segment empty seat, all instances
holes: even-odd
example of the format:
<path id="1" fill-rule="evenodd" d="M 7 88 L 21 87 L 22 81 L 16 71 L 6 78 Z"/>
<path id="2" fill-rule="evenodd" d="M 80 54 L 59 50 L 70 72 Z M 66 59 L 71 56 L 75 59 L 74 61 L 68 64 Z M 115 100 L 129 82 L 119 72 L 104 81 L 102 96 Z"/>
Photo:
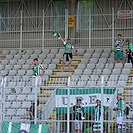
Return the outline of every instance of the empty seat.
<path id="1" fill-rule="evenodd" d="M 44 59 L 43 63 L 46 64 L 50 64 L 52 59 L 50 57 L 49 59 L 47 58 L 45 59 Z"/>
<path id="2" fill-rule="evenodd" d="M 34 54 L 38 54 L 37 55 L 41 54 L 42 50 L 40 49 L 35 49 L 34 52 Z"/>
<path id="3" fill-rule="evenodd" d="M 100 53 L 96 53 L 94 52 L 92 56 L 92 58 L 99 58 L 100 57 Z"/>
<path id="4" fill-rule="evenodd" d="M 123 75 L 126 74 L 124 75 L 129 75 L 131 72 L 131 70 L 129 69 L 124 68 L 124 70 L 123 68 L 121 74 Z"/>
<path id="5" fill-rule="evenodd" d="M 42 52 L 46 54 L 50 53 L 50 49 L 46 49 L 48 48 L 44 49 L 43 50 Z"/>
<path id="6" fill-rule="evenodd" d="M 21 106 L 21 102 L 15 101 L 13 101 L 12 106 L 12 108 L 20 108 Z"/>
<path id="7" fill-rule="evenodd" d="M 100 48 L 96 48 L 94 52 L 97 53 L 102 53 L 103 51 L 104 50 Z"/>
<path id="8" fill-rule="evenodd" d="M 57 53 L 59 54 L 56 54 L 55 58 L 58 59 L 59 59 L 63 58 L 63 54 L 61 53 Z"/>
<path id="9" fill-rule="evenodd" d="M 59 53 L 62 54 L 64 53 L 64 49 L 59 49 Z"/>
<path id="10" fill-rule="evenodd" d="M 121 63 L 115 63 L 114 68 L 115 69 L 122 69 L 123 68 L 123 64 Z"/>
<path id="11" fill-rule="evenodd" d="M 16 100 L 16 95 L 8 95 L 8 96 L 7 100 L 12 101 Z"/>
<path id="12" fill-rule="evenodd" d="M 31 49 L 27 49 L 26 52 L 27 54 L 31 55 L 33 52 L 33 50 Z"/>
<path id="13" fill-rule="evenodd" d="M 28 61 L 27 59 L 25 64 L 27 65 L 31 65 L 33 63 L 33 59 L 28 59 Z"/>
<path id="14" fill-rule="evenodd" d="M 86 65 L 81 63 L 79 64 L 78 65 L 78 69 L 85 69 Z"/>
<path id="15" fill-rule="evenodd" d="M 10 60 L 10 64 L 13 65 L 14 65 L 18 62 L 17 61 L 16 59 L 12 59 L 14 60 Z"/>
<path id="16" fill-rule="evenodd" d="M 18 52 L 18 50 L 10 50 L 10 54 L 13 55 L 17 54 Z"/>
<path id="17" fill-rule="evenodd" d="M 94 69 L 93 74 L 94 75 L 100 75 L 102 73 L 102 69 Z"/>
<path id="18" fill-rule="evenodd" d="M 117 85 L 117 82 L 112 80 L 113 81 L 108 80 L 110 81 L 107 81 L 107 86 L 114 87 L 118 86 Z"/>
<path id="19" fill-rule="evenodd" d="M 88 81 L 83 81 L 85 80 L 81 81 L 78 81 L 77 85 L 78 87 L 82 87 L 86 86 L 86 82 Z"/>
<path id="20" fill-rule="evenodd" d="M 75 75 L 81 75 L 83 71 L 82 69 L 76 69 L 75 71 Z"/>
<path id="21" fill-rule="evenodd" d="M 121 69 L 113 69 L 112 74 L 113 75 L 119 75 L 121 73 Z"/>
<path id="22" fill-rule="evenodd" d="M 56 64 L 49 64 L 48 67 L 48 69 L 52 69 L 52 70 L 56 68 Z"/>
<path id="23" fill-rule="evenodd" d="M 24 82 L 20 81 L 16 83 L 16 86 L 19 87 L 23 87 L 27 84 Z"/>
<path id="24" fill-rule="evenodd" d="M 100 58 L 98 62 L 101 63 L 105 64 L 107 62 L 107 58 Z"/>
<path id="25" fill-rule="evenodd" d="M 17 74 L 17 75 L 21 76 L 25 75 L 25 70 L 19 70 Z"/>
<path id="26" fill-rule="evenodd" d="M 113 69 L 115 64 L 113 63 L 106 63 L 105 68 L 108 69 Z"/>
<path id="27" fill-rule="evenodd" d="M 5 68 L 5 70 L 9 70 L 8 71 L 12 69 L 14 67 L 11 65 L 6 65 Z"/>
<path id="28" fill-rule="evenodd" d="M 89 62 L 90 63 L 97 63 L 98 62 L 98 58 L 91 58 Z"/>
<path id="29" fill-rule="evenodd" d="M 22 56 L 20 54 L 16 54 L 15 56 L 14 54 L 14 59 L 18 60 L 21 59 Z"/>
<path id="30" fill-rule="evenodd" d="M 83 57 L 83 58 L 88 59 L 93 55 L 90 53 L 85 53 Z"/>
<path id="31" fill-rule="evenodd" d="M 1 70 L 1 71 L 0 75 L 3 76 L 4 76 L 8 75 L 8 71 L 6 70 Z"/>
<path id="32" fill-rule="evenodd" d="M 96 87 L 97 86 L 96 81 L 87 81 L 86 87 L 87 86 L 92 87 Z"/>
<path id="33" fill-rule="evenodd" d="M 24 70 L 28 70 L 30 66 L 31 65 L 26 64 L 24 65 L 22 65 L 22 69 Z"/>
<path id="34" fill-rule="evenodd" d="M 51 64 L 53 63 L 54 64 L 58 64 L 60 60 L 58 59 L 52 59 Z"/>
<path id="35" fill-rule="evenodd" d="M 132 68 L 132 64 L 130 63 L 124 63 L 124 68 L 127 69 L 131 69 Z"/>
<path id="36" fill-rule="evenodd" d="M 102 53 L 101 56 L 101 58 L 106 58 L 106 60 L 109 56 L 109 53 Z"/>
<path id="37" fill-rule="evenodd" d="M 31 101 L 33 101 L 35 99 L 35 95 L 34 94 L 30 94 L 28 95 L 26 100 Z"/>
<path id="38" fill-rule="evenodd" d="M 81 75 L 80 79 L 78 80 L 82 81 L 86 81 L 89 80 L 90 76 L 88 75 Z"/>
<path id="39" fill-rule="evenodd" d="M 71 81 L 75 81 L 74 82 L 78 81 L 80 76 L 78 75 L 72 75 L 71 77 Z"/>
<path id="40" fill-rule="evenodd" d="M 17 116 L 22 116 L 26 114 L 27 113 L 26 109 L 23 109 L 19 108 L 16 113 Z"/>
<path id="41" fill-rule="evenodd" d="M 21 59 L 19 60 L 18 60 L 17 64 L 21 65 L 25 64 L 26 60 L 25 59 Z"/>
<path id="42" fill-rule="evenodd" d="M 1 65 L 6 65 L 10 62 L 9 61 L 8 59 L 4 59 L 4 61 L 3 59 L 1 63 L 3 64 Z"/>
<path id="43" fill-rule="evenodd" d="M 6 101 L 4 105 L 5 105 L 5 108 L 10 108 L 11 106 L 11 102 Z"/>
<path id="44" fill-rule="evenodd" d="M 79 48 L 81 49 L 77 49 L 77 53 L 79 54 L 83 54 L 85 51 L 85 49 Z"/>
<path id="45" fill-rule="evenodd" d="M 27 70 L 26 74 L 24 75 L 29 76 L 30 76 L 34 73 L 33 72 L 32 70 Z"/>
<path id="46" fill-rule="evenodd" d="M 84 68 L 83 75 L 91 75 L 92 73 L 92 69 L 90 69 L 86 68 L 85 70 Z"/>
<path id="47" fill-rule="evenodd" d="M 51 54 L 57 54 L 58 53 L 58 49 L 57 48 L 55 49 L 51 49 Z"/>
<path id="48" fill-rule="evenodd" d="M 14 57 L 14 55 L 9 55 L 11 54 L 7 55 L 6 54 L 6 59 L 9 60 L 13 59 Z"/>
<path id="49" fill-rule="evenodd" d="M 47 55 L 46 53 L 42 53 L 39 55 L 39 59 L 45 59 Z"/>
<path id="50" fill-rule="evenodd" d="M 16 113 L 16 109 L 7 109 L 6 115 L 10 115 L 8 116 L 12 115 L 15 115 Z"/>
<path id="51" fill-rule="evenodd" d="M 16 70 L 10 70 L 9 72 L 9 76 L 15 76 L 17 72 Z"/>
<path id="52" fill-rule="evenodd" d="M 128 75 L 120 75 L 119 80 L 120 81 L 127 81 L 128 79 Z"/>
<path id="53" fill-rule="evenodd" d="M 112 81 L 117 81 L 119 76 L 120 75 L 110 75 L 110 76 L 109 80 Z"/>
<path id="54" fill-rule="evenodd" d="M 49 54 L 47 54 L 47 59 L 50 59 L 48 58 L 53 59 L 55 56 L 55 54 L 51 53 Z"/>
<path id="55" fill-rule="evenodd" d="M 111 69 L 106 68 L 104 69 L 103 70 L 102 75 L 107 75 L 111 74 Z"/>
<path id="56" fill-rule="evenodd" d="M 30 55 L 30 58 L 33 59 L 38 58 L 38 54 L 34 54 L 34 53 Z"/>
<path id="57" fill-rule="evenodd" d="M 103 63 L 100 63 L 96 64 L 96 69 L 99 69 L 97 68 L 102 69 L 104 68 L 104 64 Z"/>
<path id="58" fill-rule="evenodd" d="M 14 65 L 14 69 L 16 70 L 20 70 L 21 69 L 21 65 Z"/>
<path id="59" fill-rule="evenodd" d="M 97 81 L 99 79 L 99 75 L 90 75 L 90 81 Z"/>
<path id="60" fill-rule="evenodd" d="M 10 50 L 5 49 L 3 50 L 2 51 L 2 55 L 6 55 L 10 53 Z"/>
<path id="61" fill-rule="evenodd" d="M 26 99 L 26 95 L 19 94 L 17 97 L 17 100 L 20 101 L 24 101 Z"/>
<path id="62" fill-rule="evenodd" d="M 87 64 L 88 62 L 88 58 L 82 58 L 81 61 L 82 64 Z"/>
<path id="63" fill-rule="evenodd" d="M 31 102 L 29 101 L 25 101 L 22 103 L 22 107 L 25 108 L 29 108 L 31 106 Z"/>
<path id="64" fill-rule="evenodd" d="M 91 53 L 91 55 L 94 51 L 94 49 L 90 48 L 86 50 L 86 53 Z"/>
<path id="65" fill-rule="evenodd" d="M 22 59 L 25 59 L 26 60 L 30 58 L 30 56 L 27 52 L 27 54 L 22 55 Z"/>
<path id="66" fill-rule="evenodd" d="M 86 65 L 88 66 L 86 68 L 90 69 L 94 69 L 95 68 L 95 64 L 94 63 L 90 63 Z"/>
<path id="67" fill-rule="evenodd" d="M 31 88 L 29 87 L 24 87 L 22 90 L 22 94 L 30 94 L 31 92 Z"/>
<path id="68" fill-rule="evenodd" d="M 52 70 L 49 69 L 45 70 L 44 76 L 45 75 L 50 75 L 54 72 Z"/>

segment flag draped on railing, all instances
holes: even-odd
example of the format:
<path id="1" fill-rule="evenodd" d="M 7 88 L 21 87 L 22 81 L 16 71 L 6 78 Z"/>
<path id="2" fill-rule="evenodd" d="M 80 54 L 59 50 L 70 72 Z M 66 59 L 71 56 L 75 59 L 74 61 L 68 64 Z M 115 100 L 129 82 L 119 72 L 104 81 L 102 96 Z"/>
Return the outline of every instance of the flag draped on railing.
<path id="1" fill-rule="evenodd" d="M 2 129 L 2 133 L 48 133 L 48 125 L 46 124 L 27 124 L 23 123 L 11 122 L 3 122 Z"/>

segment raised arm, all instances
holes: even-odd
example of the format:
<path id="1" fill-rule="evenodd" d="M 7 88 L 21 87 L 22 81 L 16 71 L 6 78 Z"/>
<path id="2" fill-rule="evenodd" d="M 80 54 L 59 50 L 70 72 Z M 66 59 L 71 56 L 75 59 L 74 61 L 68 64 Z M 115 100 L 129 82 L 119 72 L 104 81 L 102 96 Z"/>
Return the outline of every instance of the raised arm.
<path id="1" fill-rule="evenodd" d="M 60 40 L 64 43 L 65 42 L 63 38 L 60 36 Z"/>

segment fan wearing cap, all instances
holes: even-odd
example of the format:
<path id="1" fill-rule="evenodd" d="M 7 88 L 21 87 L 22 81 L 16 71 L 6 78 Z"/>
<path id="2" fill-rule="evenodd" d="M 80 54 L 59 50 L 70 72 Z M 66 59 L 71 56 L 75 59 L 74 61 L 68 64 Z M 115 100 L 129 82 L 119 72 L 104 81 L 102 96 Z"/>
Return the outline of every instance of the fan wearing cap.
<path id="1" fill-rule="evenodd" d="M 126 124 L 125 121 L 126 116 L 125 112 L 126 106 L 125 102 L 122 98 L 121 94 L 118 94 L 117 97 L 117 103 L 116 103 L 114 108 L 113 109 L 115 112 L 116 110 L 116 120 L 118 128 L 118 133 L 120 133 L 122 129 L 122 132 L 123 133 L 125 133 L 126 132 L 125 125 Z"/>
<path id="2" fill-rule="evenodd" d="M 84 116 L 84 108 L 81 106 L 82 102 L 82 98 L 77 98 L 76 101 L 76 106 L 75 104 L 72 108 L 72 111 L 75 122 L 74 124 L 76 133 L 82 133 L 82 130 L 83 124 L 82 120 L 85 119 Z"/>

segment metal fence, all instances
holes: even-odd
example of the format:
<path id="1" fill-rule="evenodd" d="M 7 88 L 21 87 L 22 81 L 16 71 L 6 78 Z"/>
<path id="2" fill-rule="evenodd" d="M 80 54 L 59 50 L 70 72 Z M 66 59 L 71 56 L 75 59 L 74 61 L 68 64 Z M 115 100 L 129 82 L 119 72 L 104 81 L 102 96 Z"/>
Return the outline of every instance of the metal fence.
<path id="1" fill-rule="evenodd" d="M 38 124 L 41 123 L 49 125 L 49 133 L 54 133 L 52 132 L 61 133 L 74 133 L 75 129 L 76 119 L 74 119 L 73 108 L 77 103 L 77 98 L 82 100 L 81 106 L 83 107 L 84 111 L 83 119 L 79 122 L 83 123 L 82 131 L 86 132 L 93 129 L 94 131 L 94 125 L 99 122 L 100 128 L 100 132 L 103 133 L 103 132 L 110 133 L 117 132 L 118 129 L 116 125 L 115 111 L 113 111 L 114 106 L 117 102 L 116 98 L 118 93 L 121 93 L 123 98 L 125 102 L 132 104 L 132 85 L 124 86 L 116 86 L 112 87 L 103 85 L 105 84 L 104 76 L 103 76 L 99 81 L 102 83 L 98 86 L 92 86 L 94 87 L 88 86 L 72 86 L 71 83 L 72 80 L 71 77 L 66 80 L 60 78 L 60 81 L 64 80 L 65 84 L 61 86 L 61 85 L 49 82 L 49 85 L 45 82 L 41 83 L 45 79 L 39 80 L 38 76 L 37 78 L 28 77 L 25 80 L 26 84 L 24 86 L 22 79 L 16 78 L 18 79 L 6 77 L 1 78 L 1 125 L 3 121 L 21 122 L 28 123 L 34 122 Z M 125 120 L 126 124 L 126 132 L 132 131 L 132 112 L 130 112 Z M 35 117 L 33 121 L 30 120 L 29 110 L 30 106 L 34 103 L 35 105 Z M 97 99 L 101 100 L 101 107 L 96 115 Z M 37 98 L 40 102 L 37 107 Z M 97 116 L 100 119 L 96 119 Z"/>
<path id="2" fill-rule="evenodd" d="M 62 37 L 66 39 L 68 37 L 72 39 L 72 43 L 74 43 L 76 48 L 77 47 L 109 47 L 113 47 L 114 41 L 118 34 L 121 33 L 124 39 L 128 38 L 132 41 L 132 18 L 128 19 L 117 19 L 117 14 L 114 13 L 114 9 L 112 7 L 112 13 L 110 14 L 93 14 L 92 9 L 88 9 L 88 14 L 83 14 L 85 15 L 80 14 L 74 15 L 68 14 L 68 10 L 66 10 L 64 15 L 46 16 L 44 9 L 42 12 L 40 16 L 25 16 L 21 10 L 18 17 L 1 17 L 0 20 L 1 24 L 3 28 L 0 32 L 0 47 L 4 49 L 5 48 L 16 48 L 21 49 L 34 48 L 43 49 L 46 47 L 63 47 L 60 41 L 56 38 L 52 36 L 52 32 L 55 31 L 59 32 L 62 36 Z M 69 16 L 73 18 L 74 27 L 70 27 L 69 25 L 71 22 L 68 23 L 68 18 Z"/>

